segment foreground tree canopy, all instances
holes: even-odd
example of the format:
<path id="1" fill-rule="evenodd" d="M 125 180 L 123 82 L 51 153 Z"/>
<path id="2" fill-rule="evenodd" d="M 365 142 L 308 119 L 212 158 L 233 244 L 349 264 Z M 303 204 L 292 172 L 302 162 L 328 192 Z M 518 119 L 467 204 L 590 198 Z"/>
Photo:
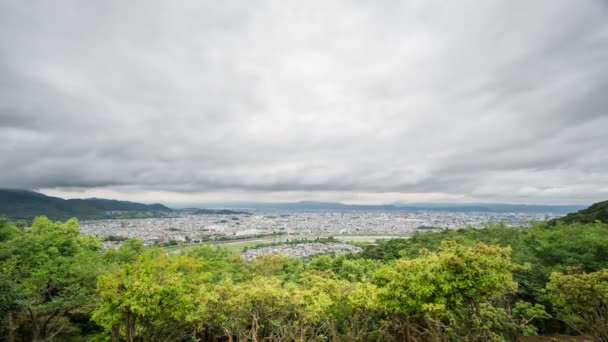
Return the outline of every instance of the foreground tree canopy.
<path id="1" fill-rule="evenodd" d="M 512 228 L 496 225 L 481 229 L 467 229 L 418 234 L 409 239 L 390 240 L 367 246 L 359 255 L 339 256 L 324 255 L 305 260 L 275 255 L 263 256 L 249 262 L 223 248 L 201 246 L 180 254 L 170 253 L 158 247 L 146 247 L 137 239 L 126 240 L 119 249 L 103 251 L 100 239 L 80 235 L 78 221 L 54 222 L 39 216 L 29 228 L 20 227 L 0 219 L 0 317 L 2 341 L 497 341 L 515 341 L 525 335 L 562 333 L 587 335 L 598 341 L 608 341 L 608 225 L 600 223 L 538 223 L 529 228 Z"/>

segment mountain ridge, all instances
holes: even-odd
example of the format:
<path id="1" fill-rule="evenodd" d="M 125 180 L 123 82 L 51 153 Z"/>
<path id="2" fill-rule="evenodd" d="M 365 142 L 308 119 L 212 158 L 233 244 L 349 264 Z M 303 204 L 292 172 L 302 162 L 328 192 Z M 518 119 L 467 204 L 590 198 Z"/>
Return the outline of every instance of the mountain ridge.
<path id="1" fill-rule="evenodd" d="M 262 209 L 287 210 L 335 210 L 339 211 L 344 210 L 399 211 L 444 211 L 467 212 L 493 212 L 502 213 L 517 212 L 540 213 L 555 213 L 566 214 L 588 207 L 585 205 L 547 205 L 525 204 L 489 203 L 411 203 L 383 204 L 346 204 L 338 202 L 304 201 L 288 202 L 230 202 L 195 204 L 211 208 L 252 209 L 264 210 Z"/>
<path id="2" fill-rule="evenodd" d="M 12 219 L 23 219 L 28 220 L 40 215 L 45 215 L 54 220 L 63 220 L 73 217 L 81 219 L 125 218 L 158 216 L 174 212 L 188 212 L 187 209 L 172 209 L 160 203 L 147 204 L 135 202 L 101 198 L 65 199 L 46 195 L 35 191 L 20 189 L 0 189 L 0 216 L 5 216 Z M 224 213 L 215 209 L 227 210 L 225 214 L 241 214 L 227 209 L 323 211 L 329 210 L 336 211 L 441 211 L 464 212 L 487 212 L 506 213 L 515 212 L 538 213 L 554 213 L 565 214 L 577 212 L 588 207 L 581 205 L 544 205 L 522 204 L 482 203 L 402 203 L 369 205 L 361 204 L 348 204 L 337 202 L 307 201 L 298 201 L 294 202 L 235 202 L 199 204 L 193 214 L 201 214 Z M 198 209 L 202 207 L 209 209 Z"/>
<path id="3" fill-rule="evenodd" d="M 568 224 L 573 222 L 586 223 L 592 223 L 598 221 L 608 224 L 608 200 L 599 202 L 593 204 L 587 208 L 585 208 L 576 212 L 570 213 L 565 216 L 551 221 L 553 223 L 559 222 Z"/>
<path id="4" fill-rule="evenodd" d="M 85 199 L 65 199 L 46 195 L 35 191 L 19 189 L 0 189 L 0 216 L 5 216 L 12 219 L 28 220 L 40 215 L 45 215 L 54 220 L 64 220 L 72 217 L 76 217 L 80 219 L 95 219 L 110 218 L 109 212 L 119 212 L 131 214 L 138 213 L 149 213 L 149 215 L 158 215 L 172 212 L 173 210 L 159 203 L 150 204 L 146 204 L 135 202 L 106 199 L 93 198 Z"/>

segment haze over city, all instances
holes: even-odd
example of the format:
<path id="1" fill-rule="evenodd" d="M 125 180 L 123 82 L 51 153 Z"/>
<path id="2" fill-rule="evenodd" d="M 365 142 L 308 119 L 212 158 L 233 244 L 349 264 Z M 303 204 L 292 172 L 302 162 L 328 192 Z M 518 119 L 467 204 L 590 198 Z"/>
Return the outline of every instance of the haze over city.
<path id="1" fill-rule="evenodd" d="M 562 204 L 591 204 L 608 196 L 608 9 L 605 1 L 425 1 L 335 2 L 299 1 L 214 2 L 206 1 L 104 1 L 100 2 L 44 1 L 28 2 L 7 0 L 0 3 L 0 187 L 36 189 L 46 194 L 70 198 L 100 197 L 172 204 L 238 201 L 338 201 L 349 203 L 450 202 L 496 202 Z"/>

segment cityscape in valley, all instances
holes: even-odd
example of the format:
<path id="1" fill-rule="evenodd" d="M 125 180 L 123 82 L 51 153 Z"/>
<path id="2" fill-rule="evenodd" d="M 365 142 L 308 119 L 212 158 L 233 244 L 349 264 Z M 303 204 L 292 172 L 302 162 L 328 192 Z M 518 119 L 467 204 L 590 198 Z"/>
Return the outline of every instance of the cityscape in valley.
<path id="1" fill-rule="evenodd" d="M 266 211 L 250 210 L 252 213 L 240 213 L 219 215 L 215 214 L 207 215 L 177 214 L 170 217 L 135 219 L 118 219 L 85 221 L 81 222 L 81 234 L 97 236 L 105 239 L 104 246 L 117 249 L 125 238 L 138 238 L 146 244 L 180 245 L 206 243 L 211 241 L 222 244 L 246 245 L 273 241 L 276 245 L 249 249 L 241 255 L 249 261 L 262 255 L 277 254 L 293 257 L 307 258 L 319 254 L 328 254 L 359 253 L 362 249 L 347 243 L 362 242 L 372 243 L 378 240 L 406 238 L 417 232 L 430 232 L 445 229 L 457 229 L 465 227 L 481 228 L 487 225 L 498 223 L 515 227 L 527 227 L 532 222 L 552 219 L 562 216 L 556 212 L 537 213 L 448 212 L 444 211 L 383 212 L 372 211 Z M 280 244 L 290 240 L 309 240 L 328 238 L 337 238 L 345 243 L 304 243 L 293 246 Z"/>
<path id="2" fill-rule="evenodd" d="M 528 227 L 531 222 L 548 221 L 583 208 L 579 205 L 526 205 L 491 203 L 425 203 L 374 205 L 357 205 L 334 202 L 314 202 L 310 201 L 279 203 L 219 203 L 201 204 L 196 207 L 172 208 L 159 203 L 147 204 L 100 198 L 70 199 L 48 196 L 39 192 L 15 189 L 0 189 L 0 214 L 12 219 L 30 221 L 43 214 L 54 220 L 64 220 L 74 216 L 80 219 L 81 234 L 104 238 L 106 247 L 118 248 L 127 238 L 138 238 L 147 245 L 179 245 L 238 240 L 243 241 L 280 241 L 336 237 L 343 241 L 370 241 L 402 237 L 408 237 L 417 232 L 428 232 L 469 227 L 478 229 L 488 225 L 499 224 L 509 227 Z"/>
<path id="3" fill-rule="evenodd" d="M 183 242 L 195 242 L 207 241 L 212 238 L 242 238 L 278 235 L 292 236 L 294 238 L 324 236 L 369 236 L 371 240 L 376 236 L 408 236 L 415 232 L 437 229 L 455 229 L 469 226 L 479 228 L 487 224 L 502 223 L 508 226 L 526 226 L 532 221 L 542 221 L 562 216 L 553 212 L 541 213 L 489 213 L 426 211 L 404 212 L 353 211 L 329 212 L 307 211 L 292 211 L 264 212 L 252 211 L 248 214 L 218 215 L 202 215 L 180 214 L 170 217 L 135 219 L 118 219 L 85 221 L 81 221 L 81 233 L 103 237 L 114 236 L 139 238 L 148 244 L 163 243 L 172 240 Z"/>
<path id="4" fill-rule="evenodd" d="M 0 213 L 16 219 L 33 220 L 37 213 L 49 215 L 53 219 L 80 217 L 80 234 L 86 236 L 91 235 L 104 240 L 104 248 L 119 248 L 128 239 L 138 239 L 146 245 L 169 246 L 184 248 L 207 244 L 230 246 L 236 251 L 248 249 L 242 256 L 249 261 L 261 255 L 274 254 L 305 258 L 320 254 L 356 253 L 361 250 L 352 243 L 375 243 L 376 241 L 410 237 L 414 234 L 466 228 L 478 229 L 497 224 L 507 227 L 529 227 L 531 223 L 553 220 L 582 207 L 575 205 L 530 205 L 462 203 L 456 204 L 427 203 L 382 205 L 355 205 L 327 202 L 257 203 L 223 204 L 227 209 L 219 204 L 202 205 L 198 208 L 170 208 L 162 204 L 146 204 L 99 198 L 67 200 L 32 191 L 11 189 L 0 189 Z M 290 245 L 290 241 L 298 241 L 296 246 Z"/>

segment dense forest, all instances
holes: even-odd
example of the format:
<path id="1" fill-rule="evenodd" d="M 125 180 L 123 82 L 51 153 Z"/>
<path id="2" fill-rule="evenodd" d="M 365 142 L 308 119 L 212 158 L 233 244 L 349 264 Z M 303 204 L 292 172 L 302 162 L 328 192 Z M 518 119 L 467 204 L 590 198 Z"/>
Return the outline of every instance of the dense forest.
<path id="1" fill-rule="evenodd" d="M 45 217 L 38 217 L 29 228 L 0 220 L 0 327 L 2 341 L 414 341 L 516 341 L 527 335 L 579 334 L 600 341 L 608 341 L 608 225 L 601 222 L 535 223 L 529 228 L 511 228 L 496 224 L 485 228 L 419 233 L 408 239 L 389 240 L 366 246 L 361 254 L 344 256 L 322 255 L 306 260 L 275 255 L 263 256 L 249 262 L 223 248 L 202 245 L 182 253 L 170 253 L 158 247 L 146 247 L 137 239 L 126 240 L 119 249 L 102 250 L 101 239 L 80 235 L 78 221 L 53 222 Z"/>

